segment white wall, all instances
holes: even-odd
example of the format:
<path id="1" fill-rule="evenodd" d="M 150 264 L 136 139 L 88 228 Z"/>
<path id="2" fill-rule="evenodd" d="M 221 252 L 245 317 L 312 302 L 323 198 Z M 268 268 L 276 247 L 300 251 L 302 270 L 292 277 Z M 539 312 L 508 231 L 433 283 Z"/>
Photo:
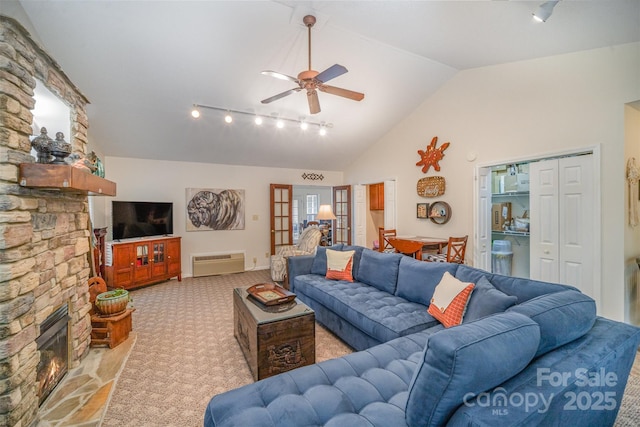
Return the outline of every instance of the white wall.
<path id="1" fill-rule="evenodd" d="M 107 157 L 105 164 L 106 178 L 117 183 L 117 196 L 113 198 L 105 197 L 105 216 L 110 226 L 110 200 L 137 201 L 168 201 L 174 203 L 174 235 L 182 237 L 182 270 L 184 276 L 191 276 L 191 254 L 245 251 L 245 269 L 253 269 L 252 257 L 257 257 L 257 269 L 269 268 L 269 258 L 265 255 L 270 252 L 270 225 L 269 221 L 270 209 L 270 184 L 312 185 L 301 177 L 304 172 L 321 173 L 326 179 L 314 182 L 323 186 L 341 185 L 343 178 L 342 172 L 300 170 L 296 169 L 270 168 L 212 164 L 148 160 L 116 157 Z M 245 230 L 186 231 L 186 188 L 224 188 L 245 190 Z"/>
<path id="2" fill-rule="evenodd" d="M 473 209 L 474 167 L 476 163 L 498 163 L 502 160 L 533 157 L 564 150 L 600 145 L 602 149 L 601 179 L 602 207 L 602 304 L 601 315 L 623 321 L 624 305 L 624 287 L 623 280 L 625 216 L 621 207 L 624 203 L 624 108 L 626 103 L 640 99 L 640 44 L 635 43 L 588 51 L 463 71 L 459 73 L 345 171 L 345 183 L 354 184 L 375 181 L 377 171 L 382 169 L 397 180 L 398 233 L 427 235 L 443 237 L 468 234 L 471 239 L 467 259 L 473 259 Z M 438 147 L 445 142 L 452 142 L 440 164 L 441 172 L 429 171 L 428 176 L 440 175 L 446 177 L 446 193 L 438 199 L 447 201 L 453 208 L 451 221 L 441 226 L 414 218 L 416 202 L 434 200 L 417 197 L 416 182 L 425 175 L 415 164 L 419 159 L 417 150 L 424 150 L 435 135 L 439 136 Z"/>

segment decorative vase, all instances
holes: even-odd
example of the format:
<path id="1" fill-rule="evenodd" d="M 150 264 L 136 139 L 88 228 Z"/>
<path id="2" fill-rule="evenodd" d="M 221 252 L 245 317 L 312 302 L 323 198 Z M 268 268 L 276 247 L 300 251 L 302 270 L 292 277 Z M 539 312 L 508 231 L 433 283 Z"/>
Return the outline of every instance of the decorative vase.
<path id="1" fill-rule="evenodd" d="M 122 289 L 115 289 L 117 290 L 108 291 L 97 295 L 95 302 L 96 308 L 104 315 L 116 315 L 125 311 L 129 300 L 129 291 Z"/>
<path id="2" fill-rule="evenodd" d="M 71 154 L 71 144 L 66 142 L 64 139 L 64 134 L 61 132 L 57 132 L 55 141 L 51 142 L 49 150 L 54 159 L 51 163 L 54 164 L 65 164 L 64 158 Z"/>

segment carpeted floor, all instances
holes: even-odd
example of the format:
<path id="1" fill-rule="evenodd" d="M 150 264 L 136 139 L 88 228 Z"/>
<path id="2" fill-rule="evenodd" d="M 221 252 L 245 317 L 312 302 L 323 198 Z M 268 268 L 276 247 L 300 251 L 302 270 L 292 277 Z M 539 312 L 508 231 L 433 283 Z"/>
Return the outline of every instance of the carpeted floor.
<path id="1" fill-rule="evenodd" d="M 254 381 L 233 333 L 232 289 L 236 287 L 270 281 L 268 269 L 231 275 L 196 278 L 186 278 L 181 283 L 174 280 L 131 292 L 135 304 L 134 325 L 137 341 L 118 380 L 102 422 L 102 426 L 170 426 L 191 427 L 202 426 L 204 410 L 212 396 Z M 640 426 L 640 357 L 637 357 L 615 427 Z M 353 350 L 319 325 L 316 329 L 316 360 L 321 361 L 344 355 Z"/>

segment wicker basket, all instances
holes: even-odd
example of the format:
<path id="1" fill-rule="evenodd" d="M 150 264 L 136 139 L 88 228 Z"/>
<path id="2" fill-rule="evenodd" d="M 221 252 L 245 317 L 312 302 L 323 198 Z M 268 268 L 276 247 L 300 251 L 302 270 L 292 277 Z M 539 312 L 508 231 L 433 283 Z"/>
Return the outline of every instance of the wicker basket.
<path id="1" fill-rule="evenodd" d="M 121 289 L 116 291 L 108 291 L 97 295 L 95 302 L 96 308 L 104 315 L 114 315 L 119 314 L 125 311 L 129 301 L 129 292 Z"/>
<path id="2" fill-rule="evenodd" d="M 443 195 L 445 192 L 445 178 L 441 176 L 434 176 L 432 177 L 426 177 L 418 180 L 417 185 L 417 194 L 422 197 L 437 197 Z"/>

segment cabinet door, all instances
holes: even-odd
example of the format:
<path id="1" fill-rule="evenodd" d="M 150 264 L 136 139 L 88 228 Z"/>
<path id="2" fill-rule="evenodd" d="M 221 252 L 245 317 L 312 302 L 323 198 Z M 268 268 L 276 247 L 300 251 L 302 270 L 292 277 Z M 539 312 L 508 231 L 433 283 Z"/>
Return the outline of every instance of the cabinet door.
<path id="1" fill-rule="evenodd" d="M 179 281 L 181 278 L 181 256 L 180 239 L 176 238 L 167 241 L 166 255 L 167 259 L 167 273 L 169 277 L 173 277 L 178 276 Z"/>
<path id="2" fill-rule="evenodd" d="M 369 186 L 370 198 L 370 210 L 384 210 L 384 183 L 378 183 L 376 184 L 372 184 Z"/>
<path id="3" fill-rule="evenodd" d="M 144 243 L 134 243 L 135 260 L 134 275 L 134 282 L 143 282 L 151 278 L 151 260 L 150 256 L 151 250 L 151 245 L 146 242 Z"/>
<path id="4" fill-rule="evenodd" d="M 133 281 L 133 275 L 135 260 L 134 244 L 118 244 L 112 246 L 113 256 L 112 268 L 113 270 L 113 283 L 110 285 L 116 288 L 124 288 L 126 289 L 132 285 Z"/>
<path id="5" fill-rule="evenodd" d="M 155 241 L 150 243 L 152 250 L 152 277 L 157 277 L 165 275 L 167 271 L 166 254 L 166 241 Z"/>

